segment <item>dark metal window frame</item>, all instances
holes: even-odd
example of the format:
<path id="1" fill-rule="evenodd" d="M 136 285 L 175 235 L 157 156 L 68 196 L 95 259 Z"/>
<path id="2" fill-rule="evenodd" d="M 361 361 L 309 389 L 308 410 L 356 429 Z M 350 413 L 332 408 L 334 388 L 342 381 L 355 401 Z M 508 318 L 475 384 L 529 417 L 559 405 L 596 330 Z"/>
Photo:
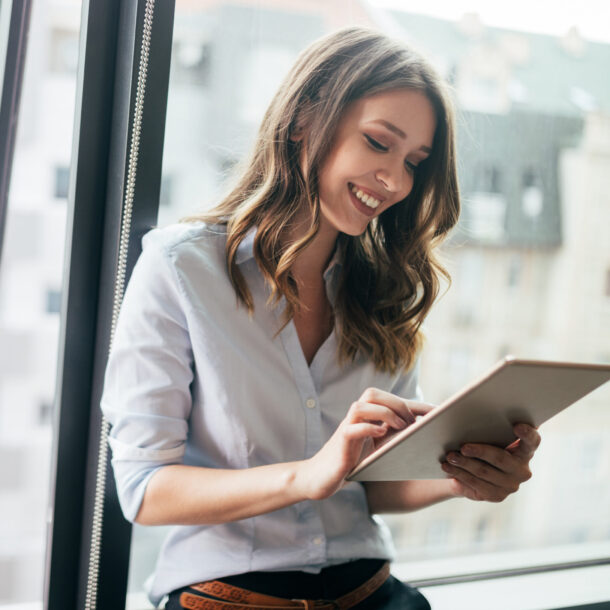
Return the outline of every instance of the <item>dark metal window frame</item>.
<path id="1" fill-rule="evenodd" d="M 2 256 L 3 241 L 5 229 L 10 181 L 14 151 L 23 78 L 31 13 L 31 0 L 11 1 L 9 8 L 3 7 L 0 11 L 0 16 L 8 18 L 6 49 L 1 83 L 0 112 L 0 261 Z"/>
<path id="2" fill-rule="evenodd" d="M 102 518 L 94 517 L 100 444 L 104 442 L 99 404 L 110 341 L 120 236 L 124 220 L 123 216 L 130 151 L 139 146 L 137 167 L 126 262 L 127 279 L 139 254 L 141 236 L 156 223 L 160 185 L 173 25 L 174 1 L 163 0 L 83 0 L 74 134 L 68 206 L 68 223 L 56 395 L 56 413 L 45 581 L 44 607 L 53 610 L 92 608 L 115 610 L 125 605 L 131 530 L 120 511 L 108 460 L 99 466 L 106 475 L 101 491 L 103 504 Z M 149 68 L 141 133 L 134 144 L 131 129 L 134 119 L 140 53 L 148 53 Z M 146 20 L 153 23 L 151 42 L 142 50 L 142 38 Z M 99 553 L 92 551 L 100 524 Z"/>

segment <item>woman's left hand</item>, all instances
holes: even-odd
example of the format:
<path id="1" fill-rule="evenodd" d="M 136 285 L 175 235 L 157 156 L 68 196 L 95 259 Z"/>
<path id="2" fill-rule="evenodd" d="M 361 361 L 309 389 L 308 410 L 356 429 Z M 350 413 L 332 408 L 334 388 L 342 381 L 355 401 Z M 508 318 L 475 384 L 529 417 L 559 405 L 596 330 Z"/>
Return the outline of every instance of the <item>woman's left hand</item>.
<path id="1" fill-rule="evenodd" d="M 516 492 L 521 484 L 531 477 L 529 463 L 540 443 L 541 438 L 536 429 L 526 424 L 516 424 L 513 429 L 518 439 L 505 450 L 491 445 L 471 443 L 465 444 L 459 452 L 453 451 L 446 455 L 447 462 L 442 463 L 443 470 L 452 477 L 452 492 L 456 495 L 479 501 L 501 502 L 510 494 Z"/>

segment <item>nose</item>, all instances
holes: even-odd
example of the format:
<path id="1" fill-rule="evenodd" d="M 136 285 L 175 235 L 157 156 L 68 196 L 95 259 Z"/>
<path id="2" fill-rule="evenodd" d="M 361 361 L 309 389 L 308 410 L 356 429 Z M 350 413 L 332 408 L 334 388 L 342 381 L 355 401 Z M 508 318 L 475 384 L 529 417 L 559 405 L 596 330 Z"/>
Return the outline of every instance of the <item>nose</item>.
<path id="1" fill-rule="evenodd" d="M 402 162 L 389 163 L 383 167 L 378 169 L 375 175 L 376 179 L 383 187 L 387 191 L 394 194 L 402 195 L 401 199 L 407 196 L 411 189 L 413 184 L 412 178 L 404 166 Z"/>

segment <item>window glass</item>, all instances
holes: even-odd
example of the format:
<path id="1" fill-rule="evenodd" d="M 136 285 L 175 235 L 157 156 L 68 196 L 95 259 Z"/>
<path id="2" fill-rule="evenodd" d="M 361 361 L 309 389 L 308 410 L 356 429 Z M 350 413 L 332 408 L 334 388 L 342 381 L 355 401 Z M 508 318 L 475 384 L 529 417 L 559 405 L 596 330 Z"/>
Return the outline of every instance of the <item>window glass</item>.
<path id="1" fill-rule="evenodd" d="M 77 47 L 81 2 L 76 0 L 33 3 L 3 250 L 0 265 L 0 605 L 24 602 L 41 602 L 43 594 L 44 561 L 52 434 L 66 218 L 67 177 L 69 172 L 75 93 Z M 2 2 L 3 10 L 10 2 Z"/>
<path id="2" fill-rule="evenodd" d="M 268 100 L 296 54 L 310 41 L 341 25 L 364 23 L 403 37 L 429 57 L 455 89 L 459 118 L 458 147 L 463 210 L 459 226 L 442 250 L 453 284 L 432 310 L 426 325 L 427 340 L 422 360 L 421 383 L 427 402 L 440 403 L 508 353 L 521 357 L 600 362 L 610 362 L 610 310 L 608 306 L 610 255 L 610 210 L 607 201 L 610 149 L 610 88 L 605 75 L 610 57 L 610 44 L 590 41 L 572 30 L 565 35 L 532 33 L 540 26 L 530 22 L 503 27 L 489 26 L 474 14 L 445 18 L 381 8 L 374 3 L 344 2 L 190 2 L 177 0 L 164 155 L 163 200 L 158 223 L 164 225 L 217 203 L 233 166 L 245 156 Z M 408 564 L 406 575 L 424 560 L 483 555 L 482 560 L 468 563 L 467 571 L 484 571 L 500 553 L 516 565 L 524 565 L 523 551 L 539 550 L 534 562 L 550 563 L 556 558 L 608 556 L 610 548 L 610 489 L 609 485 L 610 443 L 605 432 L 610 424 L 610 387 L 597 391 L 541 428 L 544 442 L 532 465 L 534 478 L 501 505 L 455 500 L 409 515 L 386 517 L 394 534 L 399 560 Z M 164 532 L 156 528 L 134 528 L 129 591 L 140 592 L 154 564 L 154 553 Z"/>

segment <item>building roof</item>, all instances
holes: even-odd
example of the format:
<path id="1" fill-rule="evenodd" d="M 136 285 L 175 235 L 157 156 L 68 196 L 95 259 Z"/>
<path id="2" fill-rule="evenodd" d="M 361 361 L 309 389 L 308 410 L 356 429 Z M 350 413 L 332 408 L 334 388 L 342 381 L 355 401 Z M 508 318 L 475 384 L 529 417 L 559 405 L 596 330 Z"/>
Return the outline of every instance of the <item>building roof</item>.
<path id="1" fill-rule="evenodd" d="M 411 43 L 436 61 L 446 75 L 477 46 L 503 53 L 511 64 L 513 81 L 519 89 L 513 107 L 542 113 L 569 116 L 581 116 L 592 109 L 610 114 L 610 44 L 583 40 L 574 29 L 562 37 L 511 30 L 481 25 L 473 15 L 459 23 L 427 16 L 392 10 L 392 15 L 404 30 Z"/>
<path id="2" fill-rule="evenodd" d="M 409 42 L 433 61 L 455 87 L 460 113 L 458 123 L 458 152 L 463 208 L 455 238 L 457 242 L 496 246 L 537 247 L 556 247 L 562 243 L 560 157 L 562 149 L 579 146 L 586 116 L 591 111 L 610 113 L 610 44 L 585 41 L 573 30 L 563 37 L 515 31 L 484 26 L 475 15 L 468 15 L 459 23 L 422 15 L 391 11 Z"/>

